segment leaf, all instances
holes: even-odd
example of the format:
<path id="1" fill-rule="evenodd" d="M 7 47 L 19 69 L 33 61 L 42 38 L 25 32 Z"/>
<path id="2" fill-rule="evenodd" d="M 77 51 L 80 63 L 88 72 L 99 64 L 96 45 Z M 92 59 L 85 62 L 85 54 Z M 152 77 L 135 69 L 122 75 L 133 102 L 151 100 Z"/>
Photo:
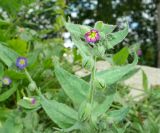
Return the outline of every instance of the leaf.
<path id="1" fill-rule="evenodd" d="M 23 127 L 22 121 L 19 116 L 19 112 L 13 111 L 8 117 L 8 118 L 2 126 L 1 128 L 0 126 L 0 132 L 3 133 L 22 133 Z"/>
<path id="2" fill-rule="evenodd" d="M 45 99 L 42 95 L 41 98 L 41 104 L 43 108 L 52 121 L 54 121 L 59 127 L 64 128 L 68 128 L 74 125 L 78 118 L 78 113 L 74 110 L 68 106 L 64 104 L 58 102 L 54 100 L 49 100 Z"/>
<path id="3" fill-rule="evenodd" d="M 19 39 L 14 39 L 10 40 L 6 43 L 8 43 L 10 48 L 11 48 L 15 51 L 21 55 L 25 55 L 25 54 L 27 51 L 27 42 L 23 40 Z"/>
<path id="4" fill-rule="evenodd" d="M 131 64 L 126 65 L 124 66 L 114 67 L 107 70 L 106 70 L 96 73 L 96 78 L 99 82 L 100 84 L 105 85 L 110 85 L 116 83 L 118 81 L 119 81 L 126 75 L 132 71 L 134 71 L 136 69 L 135 66 L 137 64 L 138 60 L 138 58 L 136 54 L 135 53 L 135 58 L 133 63 Z"/>
<path id="5" fill-rule="evenodd" d="M 26 78 L 26 75 L 23 73 L 19 71 L 17 71 L 13 69 L 9 69 L 5 71 L 5 75 L 6 75 L 12 79 L 17 80 L 18 80 Z"/>
<path id="6" fill-rule="evenodd" d="M 147 90 L 149 89 L 148 80 L 146 73 L 142 70 L 142 73 L 143 85 L 144 90 L 148 91 Z"/>
<path id="7" fill-rule="evenodd" d="M 97 118 L 98 117 L 103 114 L 109 109 L 111 105 L 114 100 L 115 92 L 115 90 L 108 90 L 108 91 L 107 95 L 105 99 L 102 103 L 103 104 L 97 104 L 99 105 L 95 107 L 93 111 L 93 117 Z"/>
<path id="8" fill-rule="evenodd" d="M 91 27 L 82 25 L 70 23 L 71 22 L 65 22 L 65 26 L 68 31 L 72 34 L 74 34 L 78 37 L 80 38 L 84 38 L 86 32 L 90 31 L 92 28 Z"/>
<path id="9" fill-rule="evenodd" d="M 128 107 L 124 107 L 119 110 L 116 110 L 108 112 L 107 115 L 108 116 L 107 119 L 113 123 L 116 122 L 117 123 L 121 121 L 125 118 L 129 111 L 129 108 Z"/>
<path id="10" fill-rule="evenodd" d="M 4 42 L 3 45 L 1 41 L 0 43 L 0 60 L 1 60 L 9 67 L 11 67 L 12 64 L 15 63 L 16 60 L 19 55 L 13 50 L 4 45 Z"/>
<path id="11" fill-rule="evenodd" d="M 4 67 L 2 63 L 0 63 L 0 78 L 2 78 L 4 74 Z"/>
<path id="12" fill-rule="evenodd" d="M 11 25 L 11 23 L 7 21 L 0 19 L 0 27 L 7 26 Z"/>
<path id="13" fill-rule="evenodd" d="M 72 38 L 72 40 L 78 49 L 82 57 L 82 62 L 83 66 L 90 69 L 91 67 L 92 69 L 93 63 L 92 54 L 90 49 L 85 45 L 90 45 L 85 43 L 86 42 L 81 41 L 81 38 L 84 38 L 86 32 L 87 32 L 92 28 L 88 26 L 84 26 L 71 23 L 65 23 L 65 25 L 67 29 L 71 34 Z"/>
<path id="14" fill-rule="evenodd" d="M 92 68 L 94 62 L 92 56 L 92 55 L 89 49 L 83 41 L 80 41 L 82 40 L 75 35 L 72 35 L 72 39 L 74 43 L 78 49 L 82 57 L 82 61 L 83 67 L 90 68 L 88 69 Z"/>
<path id="15" fill-rule="evenodd" d="M 27 56 L 28 62 L 28 66 L 31 67 L 34 65 L 37 60 L 37 58 L 40 52 L 40 50 L 34 50 L 34 52 L 29 53 Z"/>
<path id="16" fill-rule="evenodd" d="M 119 43 L 122 42 L 127 35 L 128 33 L 128 27 L 129 29 L 128 24 L 124 29 L 117 32 L 112 33 L 107 36 L 108 46 L 109 44 L 110 48 L 112 48 Z"/>
<path id="17" fill-rule="evenodd" d="M 124 65 L 127 61 L 129 54 L 129 49 L 126 47 L 123 48 L 117 53 L 113 56 L 113 60 L 116 65 Z"/>
<path id="18" fill-rule="evenodd" d="M 55 73 L 58 80 L 66 94 L 68 95 L 75 104 L 80 104 L 85 100 L 87 95 L 88 95 L 89 91 L 89 84 L 85 81 L 71 74 L 63 69 L 59 66 L 57 66 L 59 65 L 55 66 Z"/>
<path id="19" fill-rule="evenodd" d="M 2 102 L 9 98 L 17 89 L 17 85 L 15 84 L 14 83 L 13 87 L 6 91 L 0 95 L 0 102 Z"/>
<path id="20" fill-rule="evenodd" d="M 1 7 L 8 12 L 8 14 L 12 15 L 12 17 L 15 16 L 16 18 L 16 15 L 20 9 L 21 7 L 22 6 L 27 5 L 34 1 L 35 0 L 7 0 L 3 1 L 5 0 L 0 0 L 0 7 Z"/>
<path id="21" fill-rule="evenodd" d="M 100 32 L 103 32 L 104 34 L 108 34 L 112 32 L 113 32 L 113 30 L 117 27 L 114 25 L 105 24 L 101 21 L 97 21 L 95 24 L 94 29 L 96 29 Z"/>

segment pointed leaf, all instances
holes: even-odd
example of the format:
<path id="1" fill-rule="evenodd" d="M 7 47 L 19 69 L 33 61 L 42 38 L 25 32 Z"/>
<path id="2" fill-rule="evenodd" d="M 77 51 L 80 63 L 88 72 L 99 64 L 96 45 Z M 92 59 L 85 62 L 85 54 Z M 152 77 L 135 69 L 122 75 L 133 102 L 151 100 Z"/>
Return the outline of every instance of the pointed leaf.
<path id="1" fill-rule="evenodd" d="M 14 63 L 19 55 L 13 50 L 9 48 L 0 42 L 0 60 L 1 60 L 9 67 Z"/>
<path id="2" fill-rule="evenodd" d="M 92 28 L 88 26 L 81 25 L 68 22 L 65 22 L 65 26 L 68 31 L 72 34 L 74 34 L 78 36 L 76 37 L 80 37 L 84 38 L 85 33 L 91 30 Z"/>
<path id="3" fill-rule="evenodd" d="M 116 65 L 124 65 L 127 61 L 129 54 L 129 49 L 126 47 L 123 48 L 117 53 L 113 56 L 113 60 Z"/>
<path id="4" fill-rule="evenodd" d="M 4 67 L 2 63 L 0 63 L 0 78 L 2 78 L 4 74 Z"/>
<path id="5" fill-rule="evenodd" d="M 2 102 L 9 98 L 17 89 L 17 85 L 15 83 L 12 88 L 8 88 L 10 89 L 4 92 L 0 95 L 0 102 Z"/>
<path id="6" fill-rule="evenodd" d="M 110 85 L 115 83 L 120 80 L 126 75 L 132 71 L 136 69 L 135 66 L 137 64 L 138 60 L 138 58 L 136 54 L 135 55 L 135 59 L 133 63 L 131 64 L 119 67 L 114 67 L 110 69 L 106 70 L 96 73 L 96 79 L 103 85 Z"/>
<path id="7" fill-rule="evenodd" d="M 124 40 L 124 39 L 127 35 L 128 33 L 128 27 L 129 29 L 128 24 L 124 29 L 117 32 L 112 33 L 107 36 L 108 45 L 112 47 L 113 47 Z"/>
<path id="8" fill-rule="evenodd" d="M 85 81 L 71 74 L 63 69 L 59 66 L 56 66 L 55 69 L 55 73 L 58 80 L 66 94 L 68 95 L 75 104 L 80 104 L 85 100 L 87 95 L 89 91 L 89 84 Z"/>
<path id="9" fill-rule="evenodd" d="M 105 100 L 100 104 L 98 104 L 98 107 L 97 105 L 93 111 L 93 117 L 97 118 L 98 117 L 103 114 L 109 109 L 111 105 L 114 100 L 115 92 L 115 90 L 109 90 Z"/>
<path id="10" fill-rule="evenodd" d="M 97 21 L 95 24 L 94 28 L 98 30 L 99 32 L 103 32 L 104 34 L 108 34 L 112 32 L 113 32 L 113 30 L 117 27 L 114 25 L 105 24 L 101 21 Z"/>
<path id="11" fill-rule="evenodd" d="M 148 79 L 146 74 L 142 69 L 142 74 L 143 82 L 143 86 L 144 90 L 148 90 Z"/>
<path id="12" fill-rule="evenodd" d="M 129 111 L 129 108 L 128 107 L 124 107 L 119 110 L 116 110 L 108 112 L 107 114 L 109 121 L 118 123 L 119 122 L 125 118 Z"/>
<path id="13" fill-rule="evenodd" d="M 59 127 L 64 128 L 68 128 L 74 125 L 78 118 L 78 116 L 77 112 L 68 106 L 62 103 L 60 103 L 54 100 L 49 100 L 45 99 L 42 95 L 41 98 L 41 104 L 43 108 L 52 121 L 54 121 Z"/>

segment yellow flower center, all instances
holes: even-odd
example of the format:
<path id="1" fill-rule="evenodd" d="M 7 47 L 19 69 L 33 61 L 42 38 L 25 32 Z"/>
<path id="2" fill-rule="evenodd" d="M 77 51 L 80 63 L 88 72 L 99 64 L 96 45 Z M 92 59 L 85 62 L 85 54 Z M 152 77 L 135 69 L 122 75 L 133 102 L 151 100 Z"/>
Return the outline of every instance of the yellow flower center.
<path id="1" fill-rule="evenodd" d="M 23 59 L 22 58 L 19 62 L 20 65 L 24 65 L 25 64 L 25 60 Z"/>
<path id="2" fill-rule="evenodd" d="M 96 36 L 96 32 L 91 32 L 89 36 L 91 38 L 95 38 Z"/>

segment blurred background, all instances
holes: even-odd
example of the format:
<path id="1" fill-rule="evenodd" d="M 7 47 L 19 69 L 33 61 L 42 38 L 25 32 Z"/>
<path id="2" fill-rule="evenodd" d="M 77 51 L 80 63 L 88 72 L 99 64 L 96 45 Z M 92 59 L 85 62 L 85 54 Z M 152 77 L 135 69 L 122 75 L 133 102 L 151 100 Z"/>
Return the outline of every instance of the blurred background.
<path id="1" fill-rule="evenodd" d="M 56 46 L 61 48 L 63 52 L 69 48 L 74 47 L 70 39 L 70 35 L 65 30 L 63 26 L 63 18 L 68 19 L 69 16 L 73 22 L 79 24 L 93 25 L 97 21 L 102 21 L 106 23 L 118 25 L 118 28 L 123 28 L 125 22 L 129 22 L 129 34 L 123 43 L 116 48 L 114 52 L 118 51 L 123 45 L 131 45 L 136 44 L 140 46 L 140 59 L 139 64 L 157 67 L 160 67 L 160 35 L 158 35 L 158 31 L 160 31 L 160 2 L 157 0 L 0 0 L 0 41 L 6 42 L 12 38 L 16 38 L 15 33 L 15 29 L 22 33 L 24 29 L 27 29 L 27 33 L 23 34 L 22 38 L 26 38 L 25 34 L 30 35 L 28 34 L 36 35 L 36 39 L 40 40 L 53 39 L 57 42 L 65 44 L 66 49 L 64 50 L 62 46 Z M 12 24 L 8 25 L 6 24 L 7 22 Z M 27 39 L 31 39 L 28 36 Z"/>

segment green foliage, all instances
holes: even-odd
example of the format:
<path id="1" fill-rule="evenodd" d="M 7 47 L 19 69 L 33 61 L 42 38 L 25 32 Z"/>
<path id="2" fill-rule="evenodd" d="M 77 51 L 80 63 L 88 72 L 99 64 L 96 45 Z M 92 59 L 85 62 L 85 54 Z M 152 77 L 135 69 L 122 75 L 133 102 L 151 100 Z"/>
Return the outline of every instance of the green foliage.
<path id="1" fill-rule="evenodd" d="M 125 47 L 121 49 L 118 53 L 114 54 L 113 58 L 113 62 L 117 65 L 124 65 L 127 61 L 129 54 L 129 49 L 126 47 Z"/>
<path id="2" fill-rule="evenodd" d="M 99 82 L 101 85 L 109 85 L 113 84 L 118 81 L 119 81 L 128 74 L 133 71 L 136 70 L 135 65 L 138 61 L 138 57 L 136 55 L 134 62 L 131 64 L 119 67 L 120 66 L 111 68 L 110 69 L 99 72 L 96 74 L 96 78 Z"/>
<path id="3" fill-rule="evenodd" d="M 115 94 L 115 90 L 109 90 L 106 96 L 106 97 L 103 102 L 99 104 L 96 106 L 95 106 L 93 114 L 93 117 L 96 118 L 105 113 L 106 111 L 107 113 L 107 111 L 110 107 L 111 106 L 113 101 L 114 101 Z"/>
<path id="4" fill-rule="evenodd" d="M 113 32 L 116 27 L 115 25 L 104 24 L 102 21 L 98 21 L 97 23 L 96 21 L 94 28 L 103 33 L 108 34 Z"/>
<path id="5" fill-rule="evenodd" d="M 145 91 L 146 89 L 146 92 L 149 88 L 148 83 L 148 79 L 146 74 L 142 69 L 142 75 L 143 87 Z"/>
<path id="6" fill-rule="evenodd" d="M 121 121 L 125 118 L 129 111 L 129 108 L 128 107 L 124 107 L 119 110 L 116 110 L 112 111 L 107 114 L 107 117 L 111 123 L 117 123 Z"/>
<path id="7" fill-rule="evenodd" d="M 75 111 L 71 108 L 64 104 L 58 102 L 54 100 L 49 100 L 45 99 L 42 95 L 41 99 L 41 103 L 43 108 L 49 117 L 57 124 L 58 124 L 58 126 L 62 128 L 66 128 L 70 127 L 75 123 L 78 118 L 78 115 L 76 111 Z"/>
<path id="8" fill-rule="evenodd" d="M 78 78 L 78 77 L 75 76 L 66 71 L 59 66 L 57 65 L 55 68 L 55 70 L 56 76 L 62 87 L 66 94 L 72 99 L 73 103 L 75 103 L 75 105 L 80 104 L 85 100 L 89 92 L 89 84 L 83 80 Z"/>
<path id="9" fill-rule="evenodd" d="M 108 43 L 110 47 L 108 48 L 112 48 L 116 45 L 124 40 L 124 39 L 128 34 L 128 28 L 129 28 L 127 24 L 126 27 L 124 29 L 117 32 L 112 33 L 107 36 Z"/>
<path id="10" fill-rule="evenodd" d="M 15 84 L 10 88 L 8 88 L 10 89 L 4 92 L 0 95 L 0 102 L 2 102 L 9 98 L 12 94 L 13 96 L 13 92 L 14 94 L 17 89 L 18 89 L 16 84 Z"/>
<path id="11" fill-rule="evenodd" d="M 5 10 L 10 14 L 15 17 L 15 16 L 17 13 L 17 11 L 18 13 L 22 5 L 26 5 L 25 6 L 35 1 L 33 0 L 7 0 L 3 1 L 5 0 L 0 0 L 0 7 L 1 7 Z"/>
<path id="12" fill-rule="evenodd" d="M 0 60 L 4 62 L 8 67 L 11 67 L 14 61 L 17 59 L 18 55 L 16 52 L 9 48 L 5 46 L 3 45 L 5 44 L 0 43 L 0 50 L 1 48 L 0 56 Z"/>

